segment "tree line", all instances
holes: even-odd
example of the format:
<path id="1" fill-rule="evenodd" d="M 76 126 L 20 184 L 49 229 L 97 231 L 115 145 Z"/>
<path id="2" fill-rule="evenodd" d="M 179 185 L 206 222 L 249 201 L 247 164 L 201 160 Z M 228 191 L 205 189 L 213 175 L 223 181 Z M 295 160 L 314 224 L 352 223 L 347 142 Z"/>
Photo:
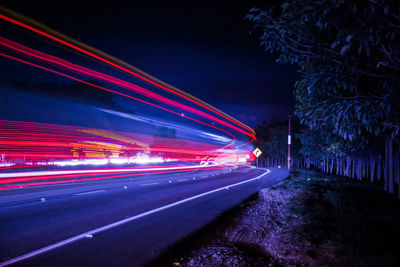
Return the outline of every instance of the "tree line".
<path id="1" fill-rule="evenodd" d="M 252 23 L 265 51 L 277 57 L 277 63 L 296 65 L 301 78 L 294 86 L 294 96 L 296 100 L 296 109 L 295 114 L 302 127 L 296 135 L 300 146 L 294 156 L 305 166 L 313 165 L 325 172 L 374 181 L 383 181 L 384 189 L 391 193 L 397 191 L 400 198 L 400 166 L 399 162 L 400 142 L 399 134 L 400 128 L 400 2 L 393 0 L 370 0 L 362 1 L 340 0 L 319 0 L 315 1 L 287 0 L 285 1 L 266 1 L 264 8 L 252 8 L 246 18 Z"/>

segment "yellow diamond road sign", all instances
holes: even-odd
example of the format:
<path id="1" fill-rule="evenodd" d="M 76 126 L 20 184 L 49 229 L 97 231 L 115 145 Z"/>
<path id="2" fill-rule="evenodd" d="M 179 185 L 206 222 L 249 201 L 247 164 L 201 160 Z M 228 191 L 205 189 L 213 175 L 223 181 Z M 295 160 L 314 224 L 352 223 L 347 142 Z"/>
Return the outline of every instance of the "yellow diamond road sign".
<path id="1" fill-rule="evenodd" d="M 258 148 L 256 148 L 253 152 L 254 155 L 258 158 L 262 153 L 262 151 Z"/>

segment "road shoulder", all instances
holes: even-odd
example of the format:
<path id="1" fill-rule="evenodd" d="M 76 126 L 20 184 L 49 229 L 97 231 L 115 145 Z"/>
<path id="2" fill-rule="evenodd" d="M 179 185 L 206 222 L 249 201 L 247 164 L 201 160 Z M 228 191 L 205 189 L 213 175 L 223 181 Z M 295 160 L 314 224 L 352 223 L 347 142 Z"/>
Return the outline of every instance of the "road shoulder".
<path id="1" fill-rule="evenodd" d="M 291 174 L 290 178 L 262 190 L 222 216 L 179 246 L 167 257 L 158 259 L 157 266 L 353 266 L 395 266 L 400 260 L 400 246 L 393 246 L 400 237 L 400 214 L 399 216 L 400 204 L 393 196 L 388 196 L 381 190 L 379 185 L 364 184 L 347 178 L 323 175 L 317 172 L 302 170 Z M 378 202 L 373 199 L 383 200 Z"/>

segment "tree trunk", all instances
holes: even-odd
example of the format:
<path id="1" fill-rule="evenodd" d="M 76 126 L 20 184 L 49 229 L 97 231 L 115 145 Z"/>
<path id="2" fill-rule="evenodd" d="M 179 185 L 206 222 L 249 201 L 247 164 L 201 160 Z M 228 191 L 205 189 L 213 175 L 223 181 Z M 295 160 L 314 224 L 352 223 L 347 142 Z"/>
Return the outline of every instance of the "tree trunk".
<path id="1" fill-rule="evenodd" d="M 336 175 L 339 175 L 339 160 L 337 157 L 336 162 Z"/>
<path id="2" fill-rule="evenodd" d="M 350 175 L 351 161 L 351 157 L 349 156 L 348 155 L 346 159 L 347 163 L 346 166 L 346 170 L 345 175 L 349 177 L 352 175 Z"/>
<path id="3" fill-rule="evenodd" d="M 356 178 L 357 178 L 357 163 L 356 158 L 353 158 L 353 177 Z"/>
<path id="4" fill-rule="evenodd" d="M 400 199 L 400 152 L 397 152 L 397 157 L 395 163 L 396 161 L 396 173 L 398 188 L 398 199 Z"/>
<path id="5" fill-rule="evenodd" d="M 358 176 L 358 162 L 356 158 L 354 158 L 355 166 L 355 177 L 357 180 Z"/>
<path id="6" fill-rule="evenodd" d="M 363 178 L 366 176 L 365 171 L 365 164 L 364 160 L 361 160 L 362 175 L 362 179 Z"/>
<path id="7" fill-rule="evenodd" d="M 382 157 L 380 153 L 378 156 L 377 171 L 377 178 L 379 182 L 381 180 L 382 168 L 381 170 L 382 164 L 381 166 L 382 162 L 381 164 L 382 159 L 381 161 Z"/>
<path id="8" fill-rule="evenodd" d="M 325 158 L 324 161 L 325 174 L 326 173 L 330 172 L 329 171 L 329 169 L 328 171 L 329 167 L 328 158 Z"/>
<path id="9" fill-rule="evenodd" d="M 370 181 L 373 182 L 374 182 L 374 178 L 375 164 L 375 158 L 372 154 L 371 156 L 370 163 Z"/>
<path id="10" fill-rule="evenodd" d="M 343 176 L 345 175 L 345 163 L 344 158 L 340 158 L 341 168 L 341 173 L 340 171 L 342 177 Z"/>
<path id="11" fill-rule="evenodd" d="M 389 181 L 389 193 L 393 194 L 394 192 L 394 181 L 393 164 L 393 141 L 394 140 L 390 139 L 388 141 L 388 150 L 389 156 L 388 161 L 388 165 L 389 171 L 388 169 Z"/>
<path id="12" fill-rule="evenodd" d="M 395 151 L 394 156 L 394 177 L 396 184 L 397 182 L 398 188 L 398 198 L 400 198 L 400 175 L 399 158 L 399 152 Z"/>
<path id="13" fill-rule="evenodd" d="M 339 158 L 339 169 L 338 174 L 339 176 L 343 176 L 343 159 L 341 158 Z"/>
<path id="14" fill-rule="evenodd" d="M 328 158 L 325 158 L 324 161 L 325 173 L 327 173 L 328 175 L 329 171 L 329 162 Z"/>
<path id="15" fill-rule="evenodd" d="M 351 158 L 351 171 L 350 169 L 351 173 L 351 178 L 355 179 L 354 178 L 354 158 Z"/>
<path id="16" fill-rule="evenodd" d="M 324 171 L 324 159 L 322 159 L 322 161 L 320 163 L 320 171 L 321 169 L 323 173 Z"/>
<path id="17" fill-rule="evenodd" d="M 397 173 L 397 152 L 395 151 L 392 153 L 394 154 L 393 159 L 393 172 L 394 182 L 396 183 L 398 182 Z"/>
<path id="18" fill-rule="evenodd" d="M 385 191 L 389 191 L 389 178 L 390 174 L 389 172 L 390 164 L 389 166 L 390 150 L 390 143 L 389 139 L 386 139 L 385 142 L 385 147 L 384 170 L 384 189 Z"/>

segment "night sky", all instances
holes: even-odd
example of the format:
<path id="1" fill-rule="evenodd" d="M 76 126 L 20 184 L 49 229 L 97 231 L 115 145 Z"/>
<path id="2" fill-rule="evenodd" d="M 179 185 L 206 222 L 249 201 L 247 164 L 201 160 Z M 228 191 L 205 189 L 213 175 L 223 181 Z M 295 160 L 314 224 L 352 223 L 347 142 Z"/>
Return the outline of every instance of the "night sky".
<path id="1" fill-rule="evenodd" d="M 139 68 L 152 75 L 192 94 L 252 126 L 265 119 L 285 119 L 294 109 L 294 102 L 292 92 L 294 83 L 298 76 L 294 68 L 276 64 L 273 57 L 266 54 L 260 46 L 256 36 L 250 34 L 251 24 L 243 18 L 249 9 L 257 5 L 257 1 L 129 1 L 107 1 L 113 4 L 106 4 L 101 1 L 6 1 L 0 3 L 5 6 L 45 24 L 50 27 L 119 58 Z"/>

